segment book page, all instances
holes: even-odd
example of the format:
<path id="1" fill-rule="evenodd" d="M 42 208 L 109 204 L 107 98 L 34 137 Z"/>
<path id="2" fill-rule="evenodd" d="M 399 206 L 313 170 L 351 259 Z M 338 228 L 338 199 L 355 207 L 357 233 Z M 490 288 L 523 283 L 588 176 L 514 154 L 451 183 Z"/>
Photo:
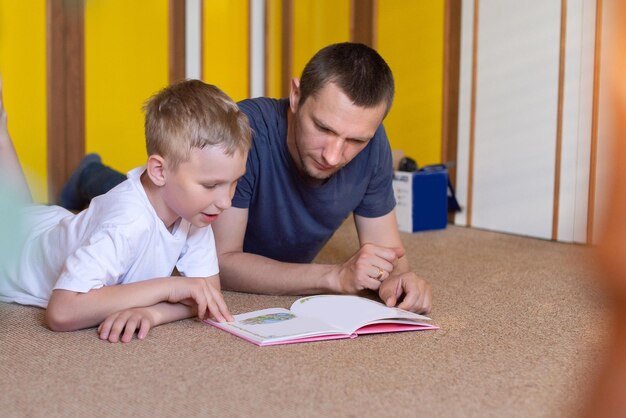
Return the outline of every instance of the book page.
<path id="1" fill-rule="evenodd" d="M 431 318 L 396 308 L 388 307 L 381 303 L 362 297 L 347 295 L 318 295 L 298 299 L 291 307 L 291 312 L 300 315 L 318 319 L 343 330 L 347 333 L 353 333 L 359 328 L 369 323 L 392 322 L 411 324 L 428 324 Z"/>
<path id="2" fill-rule="evenodd" d="M 229 332 L 260 343 L 266 342 L 287 340 L 310 336 L 333 334 L 342 334 L 340 330 L 315 318 L 311 318 L 280 308 L 272 308 L 234 315 L 235 321 L 226 323 L 219 323 L 212 321 L 206 321 Z"/>

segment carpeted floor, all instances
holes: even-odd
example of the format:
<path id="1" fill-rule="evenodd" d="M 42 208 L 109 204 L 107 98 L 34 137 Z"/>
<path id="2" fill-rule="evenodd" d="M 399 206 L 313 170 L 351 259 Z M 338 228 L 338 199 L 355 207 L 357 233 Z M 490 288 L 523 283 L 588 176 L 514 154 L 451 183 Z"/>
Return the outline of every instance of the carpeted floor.
<path id="1" fill-rule="evenodd" d="M 198 416 L 241 417 L 255 416 L 461 417 L 550 417 L 575 415 L 584 403 L 602 353 L 608 325 L 600 292 L 596 289 L 592 271 L 585 263 L 589 250 L 583 246 L 563 244 L 451 226 L 444 230 L 402 235 L 414 270 L 431 281 L 436 299 L 431 317 L 441 330 L 368 336 L 342 340 L 261 348 L 192 319 L 155 328 L 144 342 L 112 344 L 98 340 L 94 329 L 68 333 L 54 333 L 45 328 L 43 310 L 0 303 L 0 417 L 71 417 L 128 416 L 143 417 Z M 226 292 L 225 297 L 233 314 L 269 307 L 288 307 L 296 297 L 276 297 Z M 348 220 L 320 254 L 319 263 L 344 260 L 356 250 L 356 232 Z"/>

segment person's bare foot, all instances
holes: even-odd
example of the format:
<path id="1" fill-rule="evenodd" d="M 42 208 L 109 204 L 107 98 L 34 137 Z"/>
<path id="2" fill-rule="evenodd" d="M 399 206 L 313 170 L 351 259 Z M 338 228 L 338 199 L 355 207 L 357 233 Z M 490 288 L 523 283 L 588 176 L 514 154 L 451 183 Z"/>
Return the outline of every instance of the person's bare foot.
<path id="1" fill-rule="evenodd" d="M 0 74 L 0 141 L 4 142 L 11 141 L 8 133 L 7 122 L 7 115 L 4 107 L 2 95 L 3 90 L 2 89 L 2 78 Z"/>
<path id="2" fill-rule="evenodd" d="M 4 108 L 3 95 L 2 97 L 3 89 L 2 78 L 0 73 L 0 168 L 1 180 L 6 183 L 2 186 L 9 186 L 15 189 L 15 195 L 21 200 L 25 202 L 31 202 L 31 198 L 30 191 L 23 172 L 8 130 L 6 109 Z"/>

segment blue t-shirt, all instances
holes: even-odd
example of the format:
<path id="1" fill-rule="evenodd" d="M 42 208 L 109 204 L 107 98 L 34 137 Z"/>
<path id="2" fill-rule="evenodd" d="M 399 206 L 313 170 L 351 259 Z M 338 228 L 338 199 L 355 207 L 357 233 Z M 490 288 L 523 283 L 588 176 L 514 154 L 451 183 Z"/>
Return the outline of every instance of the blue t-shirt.
<path id="1" fill-rule="evenodd" d="M 243 248 L 244 252 L 262 255 L 282 262 L 311 262 L 336 230 L 352 212 L 362 217 L 378 217 L 389 213 L 395 206 L 392 184 L 393 172 L 390 146 L 382 124 L 367 145 L 355 158 L 321 185 L 311 185 L 303 180 L 293 162 L 287 147 L 287 115 L 289 104 L 287 99 L 254 98 L 239 102 L 240 109 L 247 115 L 253 131 L 253 140 L 244 177 L 239 181 L 233 200 L 233 207 L 248 208 L 248 221 Z"/>

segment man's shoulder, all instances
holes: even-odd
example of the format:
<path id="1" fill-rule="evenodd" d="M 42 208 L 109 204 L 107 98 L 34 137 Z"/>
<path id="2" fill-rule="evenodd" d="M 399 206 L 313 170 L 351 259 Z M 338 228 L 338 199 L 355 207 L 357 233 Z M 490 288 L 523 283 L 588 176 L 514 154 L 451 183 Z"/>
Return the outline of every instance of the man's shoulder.
<path id="1" fill-rule="evenodd" d="M 287 105 L 287 99 L 277 99 L 265 97 L 258 97 L 256 98 L 246 99 L 237 103 L 242 112 L 248 116 L 252 123 L 258 120 L 276 118 L 283 114 Z"/>

